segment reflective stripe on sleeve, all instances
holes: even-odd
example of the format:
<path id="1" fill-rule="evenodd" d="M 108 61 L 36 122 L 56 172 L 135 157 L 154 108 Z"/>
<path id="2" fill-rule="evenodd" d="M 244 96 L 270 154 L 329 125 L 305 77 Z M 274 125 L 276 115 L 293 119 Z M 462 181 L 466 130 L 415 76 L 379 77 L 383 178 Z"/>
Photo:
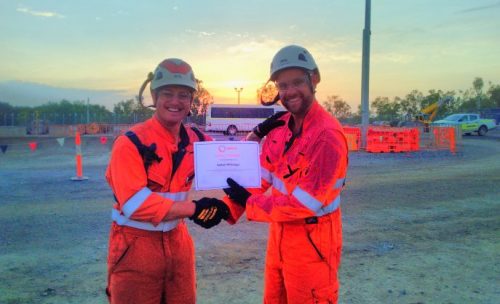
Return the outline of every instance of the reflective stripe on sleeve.
<path id="1" fill-rule="evenodd" d="M 275 176 L 273 176 L 272 180 L 272 184 L 274 188 L 283 194 L 286 195 L 288 194 L 285 183 L 282 180 Z"/>
<path id="2" fill-rule="evenodd" d="M 179 201 L 183 201 L 187 200 L 188 196 L 188 192 L 154 192 L 165 198 L 171 199 L 171 200 L 179 202 Z"/>
<path id="3" fill-rule="evenodd" d="M 145 187 L 139 191 L 133 196 L 123 205 L 122 210 L 123 214 L 127 217 L 130 217 L 142 204 L 149 196 L 152 192 L 149 188 Z M 175 201 L 185 201 L 188 197 L 188 192 L 153 192 L 165 198 Z"/>
<path id="4" fill-rule="evenodd" d="M 122 208 L 123 213 L 126 217 L 130 217 L 141 205 L 149 196 L 152 192 L 149 188 L 145 187 L 144 187 L 135 194 L 128 200 L 125 202 Z"/>
<path id="5" fill-rule="evenodd" d="M 261 167 L 261 178 L 268 182 L 268 183 L 272 184 L 273 180 L 273 178 L 272 174 L 268 170 L 263 167 Z"/>
<path id="6" fill-rule="evenodd" d="M 113 208 L 111 217 L 113 221 L 115 221 L 118 225 L 123 226 L 127 226 L 143 230 L 152 231 L 160 231 L 164 232 L 169 231 L 173 229 L 177 226 L 180 221 L 179 219 L 169 221 L 161 222 L 156 226 L 148 222 L 143 222 L 132 220 L 123 215 L 117 210 Z"/>
<path id="7" fill-rule="evenodd" d="M 341 189 L 344 185 L 346 179 L 344 178 L 341 178 L 337 179 L 337 180 L 334 186 L 334 189 Z"/>

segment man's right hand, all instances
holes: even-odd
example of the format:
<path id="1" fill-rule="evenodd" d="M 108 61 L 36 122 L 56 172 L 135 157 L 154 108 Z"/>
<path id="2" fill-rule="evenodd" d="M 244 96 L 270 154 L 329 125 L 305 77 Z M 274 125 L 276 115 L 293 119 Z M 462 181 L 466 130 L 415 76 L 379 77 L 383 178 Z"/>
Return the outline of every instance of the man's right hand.
<path id="1" fill-rule="evenodd" d="M 285 121 L 281 120 L 279 120 L 280 117 L 287 113 L 287 111 L 280 111 L 271 116 L 264 121 L 253 128 L 253 133 L 262 139 L 264 137 L 271 131 L 276 128 L 285 124 Z"/>
<path id="2" fill-rule="evenodd" d="M 229 216 L 229 210 L 224 202 L 215 198 L 209 198 L 205 197 L 197 201 L 193 201 L 195 204 L 195 211 L 193 215 L 189 219 L 193 220 L 197 224 L 204 228 L 208 229 L 219 224 L 222 219 L 227 219 Z"/>

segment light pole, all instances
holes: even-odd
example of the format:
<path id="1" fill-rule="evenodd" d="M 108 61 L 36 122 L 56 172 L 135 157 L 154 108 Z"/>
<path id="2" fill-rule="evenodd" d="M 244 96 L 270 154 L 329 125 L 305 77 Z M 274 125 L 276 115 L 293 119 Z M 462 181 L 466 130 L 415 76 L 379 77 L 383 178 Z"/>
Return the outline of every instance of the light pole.
<path id="1" fill-rule="evenodd" d="M 87 99 L 86 116 L 86 120 L 88 125 L 90 123 L 90 119 L 89 106 L 89 96 Z"/>
<path id="2" fill-rule="evenodd" d="M 238 104 L 240 104 L 240 92 L 244 89 L 241 87 L 239 88 L 234 88 L 234 89 L 237 93 L 238 98 L 237 101 L 238 99 Z"/>
<path id="3" fill-rule="evenodd" d="M 371 0 L 366 0 L 365 5 L 365 27 L 363 31 L 362 58 L 362 82 L 361 103 L 362 125 L 362 147 L 366 149 L 367 139 L 367 133 L 369 122 L 369 78 L 370 56 L 370 46 L 371 24 Z"/>

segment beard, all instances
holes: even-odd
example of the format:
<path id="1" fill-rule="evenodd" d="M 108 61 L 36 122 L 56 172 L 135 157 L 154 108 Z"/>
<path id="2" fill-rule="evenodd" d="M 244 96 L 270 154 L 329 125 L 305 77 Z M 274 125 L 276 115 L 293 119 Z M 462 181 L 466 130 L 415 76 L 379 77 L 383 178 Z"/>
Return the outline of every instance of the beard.
<path id="1" fill-rule="evenodd" d="M 286 98 L 282 99 L 282 103 L 283 105 L 290 113 L 295 114 L 306 113 L 312 104 L 314 100 L 313 95 L 307 96 L 303 96 L 305 95 L 298 91 L 297 95 L 293 96 L 290 98 Z M 292 99 L 298 99 L 301 101 L 289 101 Z"/>

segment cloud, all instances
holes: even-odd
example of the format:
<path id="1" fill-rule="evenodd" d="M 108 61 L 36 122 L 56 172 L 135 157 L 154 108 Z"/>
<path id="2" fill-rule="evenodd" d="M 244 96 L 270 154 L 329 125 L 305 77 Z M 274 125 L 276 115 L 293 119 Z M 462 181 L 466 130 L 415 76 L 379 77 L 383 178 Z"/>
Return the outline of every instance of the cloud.
<path id="1" fill-rule="evenodd" d="M 311 43 L 310 47 L 306 47 L 313 55 L 316 59 L 316 61 L 325 62 L 339 62 L 356 63 L 360 62 L 361 58 L 360 51 L 358 50 L 353 50 L 348 46 L 352 43 L 351 39 L 343 38 L 336 38 L 335 40 L 329 41 L 323 41 Z"/>
<path id="2" fill-rule="evenodd" d="M 226 49 L 227 53 L 232 54 L 247 54 L 260 52 L 261 53 L 272 53 L 277 51 L 281 46 L 282 48 L 283 43 L 273 40 L 268 39 L 263 41 L 247 41 L 231 46 Z"/>
<path id="3" fill-rule="evenodd" d="M 215 32 L 196 31 L 191 29 L 187 29 L 184 31 L 190 34 L 194 34 L 199 36 L 197 37 L 209 37 L 215 35 Z"/>
<path id="4" fill-rule="evenodd" d="M 456 12 L 459 13 L 468 13 L 478 11 L 485 10 L 493 8 L 500 7 L 500 2 L 497 2 L 497 3 L 489 5 L 473 7 L 471 8 L 458 11 Z"/>
<path id="5" fill-rule="evenodd" d="M 27 14 L 34 16 L 48 18 L 65 18 L 65 16 L 55 12 L 45 11 L 35 11 L 25 7 L 20 7 L 16 9 L 18 10 L 17 11 L 22 13 Z"/>

